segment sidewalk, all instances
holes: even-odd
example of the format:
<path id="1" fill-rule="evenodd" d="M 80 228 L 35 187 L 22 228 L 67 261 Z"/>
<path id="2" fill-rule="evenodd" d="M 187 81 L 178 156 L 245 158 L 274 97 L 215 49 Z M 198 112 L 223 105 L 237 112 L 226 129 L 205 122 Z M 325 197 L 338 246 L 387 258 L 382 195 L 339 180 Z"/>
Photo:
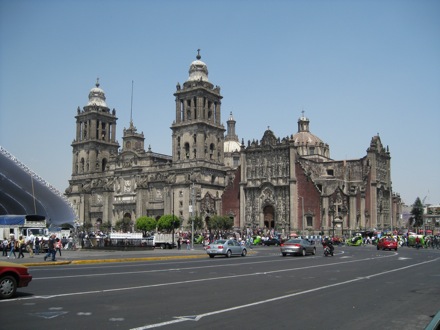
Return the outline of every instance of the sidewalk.
<path id="1" fill-rule="evenodd" d="M 7 261 L 28 266 L 38 266 L 94 263 L 117 262 L 141 261 L 156 260 L 186 259 L 203 258 L 208 256 L 201 245 L 195 245 L 193 250 L 188 250 L 184 248 L 180 250 L 174 249 L 152 249 L 128 251 L 118 250 L 111 250 L 79 249 L 74 251 L 70 250 L 61 250 L 61 257 L 57 251 L 56 257 L 56 261 L 51 261 L 51 258 L 47 258 L 47 261 L 44 261 L 45 253 L 41 253 L 31 258 L 29 253 L 25 253 L 25 258 L 13 259 L 2 256 L 0 260 Z"/>

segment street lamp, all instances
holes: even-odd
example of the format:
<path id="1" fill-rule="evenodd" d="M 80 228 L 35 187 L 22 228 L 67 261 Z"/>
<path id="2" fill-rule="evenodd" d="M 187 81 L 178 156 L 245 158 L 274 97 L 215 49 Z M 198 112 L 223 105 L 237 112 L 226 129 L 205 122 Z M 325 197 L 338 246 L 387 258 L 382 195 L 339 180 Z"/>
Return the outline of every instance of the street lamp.
<path id="1" fill-rule="evenodd" d="M 305 233 L 305 224 L 304 209 L 304 198 L 302 196 L 298 196 L 300 199 L 301 197 L 302 205 L 302 223 L 303 233 Z"/>

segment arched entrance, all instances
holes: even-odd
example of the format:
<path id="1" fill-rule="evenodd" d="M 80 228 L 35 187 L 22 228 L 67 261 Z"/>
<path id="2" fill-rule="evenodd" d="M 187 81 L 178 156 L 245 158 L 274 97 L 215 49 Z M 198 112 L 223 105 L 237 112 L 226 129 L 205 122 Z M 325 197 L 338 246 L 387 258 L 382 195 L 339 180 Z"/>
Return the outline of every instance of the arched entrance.
<path id="1" fill-rule="evenodd" d="M 269 206 L 265 206 L 263 210 L 264 218 L 264 226 L 268 229 L 272 229 L 275 227 L 274 218 L 274 209 L 272 205 L 267 205 Z"/>

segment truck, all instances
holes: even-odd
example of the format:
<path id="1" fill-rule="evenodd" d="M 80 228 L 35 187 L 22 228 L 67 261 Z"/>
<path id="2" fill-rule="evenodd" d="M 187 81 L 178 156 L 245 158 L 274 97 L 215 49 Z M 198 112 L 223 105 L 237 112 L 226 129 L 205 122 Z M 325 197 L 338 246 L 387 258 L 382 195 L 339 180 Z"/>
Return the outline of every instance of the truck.
<path id="1" fill-rule="evenodd" d="M 146 242 L 147 246 L 151 246 L 155 248 L 167 249 L 171 249 L 176 247 L 177 245 L 178 235 L 174 234 L 174 238 L 172 234 L 157 233 L 147 238 L 146 237 Z"/>
<path id="2" fill-rule="evenodd" d="M 48 231 L 47 227 L 46 218 L 40 215 L 0 215 L 0 239 L 8 238 L 12 235 L 18 240 L 19 236 L 27 237 L 32 234 L 35 236 L 44 237 L 48 235 Z"/>

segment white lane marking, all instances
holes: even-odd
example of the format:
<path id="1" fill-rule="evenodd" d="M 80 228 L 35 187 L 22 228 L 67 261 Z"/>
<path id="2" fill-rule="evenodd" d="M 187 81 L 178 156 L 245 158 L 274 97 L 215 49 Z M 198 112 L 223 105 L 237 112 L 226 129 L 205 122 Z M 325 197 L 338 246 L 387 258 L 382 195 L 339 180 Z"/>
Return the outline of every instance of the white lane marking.
<path id="1" fill-rule="evenodd" d="M 105 273 L 93 274 L 71 275 L 66 275 L 54 276 L 38 278 L 33 278 L 33 281 L 44 280 L 63 279 L 67 278 L 90 277 L 109 276 L 131 274 L 157 273 L 162 272 L 175 271 L 198 270 L 203 269 L 223 267 L 232 267 L 252 265 L 271 262 L 285 262 L 286 258 L 282 258 L 284 259 L 273 261 L 262 261 L 250 262 L 238 264 L 232 264 L 220 265 L 218 264 L 206 266 L 199 266 L 176 268 L 172 268 L 151 270 L 137 271 L 119 272 Z M 358 262 L 378 259 L 392 257 L 398 254 L 396 253 L 392 254 L 388 254 L 384 256 L 380 256 L 355 260 L 352 262 Z M 299 268 L 297 269 L 311 268 L 315 267 L 332 266 L 340 263 L 333 263 L 326 265 L 318 265 Z M 315 256 L 307 259 L 318 258 Z M 341 260 L 343 257 L 340 257 Z"/>
<path id="2" fill-rule="evenodd" d="M 337 265 L 354 263 L 390 257 L 391 255 L 379 257 L 345 261 L 329 264 L 307 266 L 294 268 L 262 272 L 249 273 L 245 274 L 215 277 L 174 282 L 154 284 L 141 286 L 107 289 L 88 291 L 68 293 L 61 294 L 34 296 L 1 300 L 0 303 L 10 302 L 20 300 L 43 299 L 50 299 L 59 297 L 74 296 L 92 294 L 104 293 L 121 291 L 145 289 L 149 288 L 184 284 L 204 282 L 209 281 L 222 280 L 241 277 L 255 276 L 262 275 L 293 271 L 315 268 L 335 266 Z M 197 269 L 200 267 L 190 267 L 186 269 Z"/>
<path id="3" fill-rule="evenodd" d="M 391 270 L 363 277 L 360 277 L 345 281 L 328 285 L 307 290 L 291 294 L 273 298 L 248 304 L 240 305 L 225 309 L 210 312 L 197 315 L 189 316 L 179 316 L 174 320 L 167 321 L 159 323 L 147 325 L 139 327 L 133 328 L 130 330 L 142 330 L 160 327 L 171 324 L 178 323 L 185 321 L 197 321 L 204 317 L 228 312 L 240 309 L 242 309 L 275 301 L 286 299 L 297 296 L 338 286 L 344 285 L 359 281 L 366 279 L 370 279 L 377 276 L 381 276 L 390 273 L 414 267 L 433 262 L 439 260 L 439 258 L 427 261 Z"/>

